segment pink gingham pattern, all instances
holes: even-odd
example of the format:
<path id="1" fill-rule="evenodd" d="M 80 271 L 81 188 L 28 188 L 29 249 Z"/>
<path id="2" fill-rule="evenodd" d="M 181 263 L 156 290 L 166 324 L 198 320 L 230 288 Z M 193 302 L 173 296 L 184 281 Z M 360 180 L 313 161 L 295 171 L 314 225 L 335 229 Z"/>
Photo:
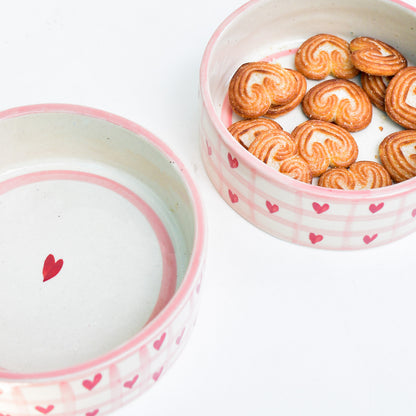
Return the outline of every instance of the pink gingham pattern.
<path id="1" fill-rule="evenodd" d="M 394 241 L 416 230 L 416 181 L 412 180 L 390 188 L 367 191 L 357 191 L 348 194 L 344 191 L 323 189 L 308 184 L 304 184 L 276 173 L 249 155 L 242 155 L 241 149 L 230 140 L 230 145 L 216 129 L 204 110 L 201 122 L 201 153 L 206 170 L 214 186 L 226 202 L 238 213 L 259 228 L 281 239 L 307 246 L 332 249 L 358 249 L 377 246 Z M 247 164 L 247 158 L 254 159 Z M 226 129 L 223 134 L 228 135 Z"/>

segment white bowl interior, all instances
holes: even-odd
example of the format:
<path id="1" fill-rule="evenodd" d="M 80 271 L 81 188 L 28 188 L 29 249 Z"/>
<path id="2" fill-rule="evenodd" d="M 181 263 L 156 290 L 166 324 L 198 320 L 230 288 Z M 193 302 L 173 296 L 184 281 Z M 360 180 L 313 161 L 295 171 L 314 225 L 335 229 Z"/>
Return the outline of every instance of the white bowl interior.
<path id="1" fill-rule="evenodd" d="M 0 119 L 0 220 L 2 232 L 0 238 L 0 328 L 2 335 L 0 346 L 0 368 L 6 372 L 29 373 L 55 370 L 77 365 L 106 354 L 136 336 L 144 326 L 162 310 L 182 283 L 193 249 L 195 226 L 194 202 L 177 164 L 146 138 L 146 133 L 140 134 L 102 119 L 68 112 L 47 112 Z"/>

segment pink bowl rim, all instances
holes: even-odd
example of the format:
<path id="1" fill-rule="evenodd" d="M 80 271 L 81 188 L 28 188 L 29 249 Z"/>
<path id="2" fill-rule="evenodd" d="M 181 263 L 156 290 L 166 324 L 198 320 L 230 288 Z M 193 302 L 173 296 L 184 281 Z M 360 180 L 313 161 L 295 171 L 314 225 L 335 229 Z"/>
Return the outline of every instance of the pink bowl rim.
<path id="1" fill-rule="evenodd" d="M 163 154 L 177 165 L 184 183 L 188 190 L 195 215 L 194 221 L 195 231 L 192 254 L 182 283 L 172 298 L 157 316 L 151 321 L 135 336 L 110 352 L 81 364 L 57 370 L 31 373 L 20 373 L 0 371 L 0 382 L 36 381 L 44 382 L 48 379 L 74 377 L 78 374 L 95 370 L 102 367 L 118 358 L 122 358 L 128 352 L 139 347 L 158 335 L 182 304 L 190 295 L 204 261 L 206 240 L 206 226 L 203 205 L 195 183 L 182 162 L 165 143 L 150 132 L 132 121 L 105 111 L 79 105 L 56 103 L 47 103 L 45 104 L 36 104 L 16 107 L 0 112 L 0 120 L 41 113 L 68 113 L 103 120 L 126 129 L 143 137 L 154 146 Z"/>
<path id="2" fill-rule="evenodd" d="M 223 141 L 245 165 L 276 186 L 280 184 L 292 188 L 296 191 L 302 191 L 310 196 L 324 199 L 331 198 L 348 202 L 366 199 L 378 199 L 410 193 L 416 191 L 416 177 L 400 183 L 385 187 L 368 190 L 363 190 L 349 191 L 319 187 L 314 185 L 295 180 L 288 176 L 279 174 L 272 168 L 264 164 L 250 154 L 241 146 L 237 146 L 235 141 L 222 122 L 216 112 L 209 90 L 209 77 L 208 68 L 212 51 L 217 41 L 227 28 L 238 16 L 257 4 L 262 2 L 262 0 L 251 0 L 241 6 L 229 15 L 217 28 L 209 40 L 203 55 L 200 68 L 200 87 L 203 107 L 205 108 L 210 119 Z M 406 9 L 416 14 L 416 8 L 402 0 L 380 0 L 380 3 L 384 3 Z"/>

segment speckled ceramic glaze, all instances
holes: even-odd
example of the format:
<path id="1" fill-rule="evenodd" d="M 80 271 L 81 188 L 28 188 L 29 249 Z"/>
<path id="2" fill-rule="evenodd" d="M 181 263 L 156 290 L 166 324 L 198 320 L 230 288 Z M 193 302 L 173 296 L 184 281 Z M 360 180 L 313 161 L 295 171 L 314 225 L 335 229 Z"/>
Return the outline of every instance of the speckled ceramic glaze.
<path id="1" fill-rule="evenodd" d="M 214 33 L 206 49 L 201 65 L 200 84 L 203 106 L 200 128 L 201 150 L 204 164 L 209 177 L 223 199 L 238 213 L 259 228 L 279 238 L 295 243 L 312 247 L 334 249 L 360 249 L 387 244 L 416 230 L 416 179 L 373 190 L 349 191 L 326 189 L 294 180 L 277 172 L 256 159 L 234 140 L 226 129 L 236 118 L 229 105 L 227 95 L 228 83 L 235 71 L 242 63 L 259 60 L 276 60 L 284 66 L 293 68 L 295 52 L 303 41 L 318 33 L 331 33 L 347 40 L 364 35 L 380 39 L 399 49 L 412 65 L 415 61 L 414 39 L 416 27 L 416 10 L 411 6 L 399 0 L 305 1 L 288 2 L 281 0 L 254 0 L 244 5 L 227 18 Z M 372 124 L 362 131 L 353 134 L 359 146 L 359 160 L 377 160 L 378 145 L 388 134 L 402 129 L 374 106 Z M 290 113 L 275 119 L 287 132 L 307 119 L 298 107 Z M 308 88 L 314 84 L 308 80 Z"/>

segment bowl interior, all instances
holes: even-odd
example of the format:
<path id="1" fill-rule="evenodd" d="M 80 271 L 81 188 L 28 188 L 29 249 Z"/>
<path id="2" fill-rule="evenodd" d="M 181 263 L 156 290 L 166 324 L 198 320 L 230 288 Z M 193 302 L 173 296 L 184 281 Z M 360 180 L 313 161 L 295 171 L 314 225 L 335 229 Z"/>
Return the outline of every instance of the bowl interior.
<path id="1" fill-rule="evenodd" d="M 397 48 L 407 58 L 410 65 L 415 63 L 414 35 L 416 28 L 416 13 L 411 7 L 394 1 L 380 0 L 359 1 L 359 0 L 333 2 L 329 0 L 311 1 L 307 0 L 290 2 L 279 0 L 261 0 L 248 3 L 228 18 L 215 34 L 208 49 L 209 57 L 206 61 L 206 84 L 201 87 L 206 89 L 210 109 L 225 142 L 258 169 L 271 170 L 241 148 L 224 129 L 240 118 L 233 114 L 228 102 L 227 93 L 229 81 L 236 70 L 242 63 L 259 60 L 278 61 L 282 66 L 294 69 L 294 57 L 296 50 L 304 40 L 319 33 L 329 33 L 350 40 L 358 36 L 369 36 L 380 39 Z M 378 160 L 378 146 L 382 139 L 391 133 L 403 129 L 382 112 L 373 106 L 373 122 L 364 130 L 353 133 L 359 147 L 358 160 Z M 294 111 L 275 119 L 289 133 L 299 124 L 307 120 L 299 105 Z M 318 81 L 308 81 L 308 90 Z"/>
<path id="2" fill-rule="evenodd" d="M 166 306 L 182 283 L 192 254 L 195 234 L 195 210 L 189 187 L 175 161 L 150 139 L 147 132 L 118 125 L 103 118 L 72 112 L 47 111 L 22 114 L 0 118 L 0 142 L 3 150 L 0 155 L 0 219 L 2 232 L 0 236 L 0 327 L 2 335 L 0 346 L 0 367 L 4 372 L 27 373 L 50 371 L 75 366 L 105 354 L 132 339 Z"/>

